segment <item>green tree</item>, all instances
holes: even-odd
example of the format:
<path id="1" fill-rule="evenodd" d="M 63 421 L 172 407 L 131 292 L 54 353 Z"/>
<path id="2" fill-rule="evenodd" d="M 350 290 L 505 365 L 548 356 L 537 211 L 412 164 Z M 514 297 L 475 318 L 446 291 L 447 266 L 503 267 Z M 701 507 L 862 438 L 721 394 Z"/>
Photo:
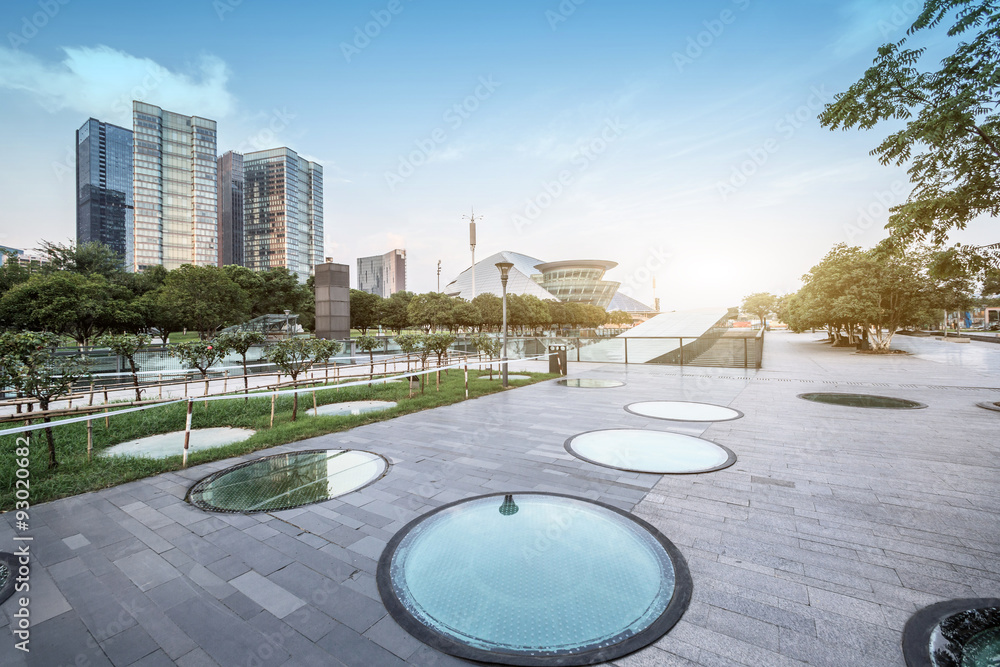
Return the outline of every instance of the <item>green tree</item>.
<path id="1" fill-rule="evenodd" d="M 0 266 L 0 297 L 15 285 L 25 282 L 29 279 L 31 274 L 28 269 L 20 264 L 17 253 L 13 252 L 5 252 L 2 266 Z"/>
<path id="2" fill-rule="evenodd" d="M 248 372 L 246 355 L 252 347 L 263 345 L 267 339 L 266 335 L 262 332 L 256 331 L 232 331 L 218 334 L 213 340 L 215 344 L 224 349 L 234 351 L 240 355 L 244 377 L 245 393 L 248 394 Z"/>
<path id="3" fill-rule="evenodd" d="M 430 334 L 426 336 L 423 344 L 428 351 L 434 353 L 437 357 L 437 365 L 439 368 L 436 373 L 436 381 L 438 391 L 440 386 L 440 367 L 442 363 L 443 356 L 447 353 L 450 347 L 456 340 L 455 334 L 439 332 Z"/>
<path id="4" fill-rule="evenodd" d="M 482 327 L 482 319 L 479 310 L 470 302 L 457 298 L 453 305 L 452 316 L 452 324 L 455 329 L 462 327 L 469 331 Z"/>
<path id="5" fill-rule="evenodd" d="M 408 316 L 408 307 L 414 296 L 412 292 L 404 291 L 400 291 L 393 294 L 387 299 L 382 302 L 382 314 L 381 318 L 383 327 L 387 328 L 394 331 L 398 334 L 411 325 Z"/>
<path id="6" fill-rule="evenodd" d="M 157 299 L 157 304 L 173 313 L 174 317 L 187 328 L 198 331 L 203 339 L 209 339 L 220 327 L 244 322 L 249 312 L 249 299 L 244 291 L 221 269 L 211 266 L 196 266 L 185 264 L 169 273 Z"/>
<path id="7" fill-rule="evenodd" d="M 252 303 L 252 316 L 281 313 L 286 309 L 298 313 L 308 295 L 308 288 L 302 284 L 294 273 L 283 267 L 275 267 L 259 274 L 264 282 L 259 294 Z"/>
<path id="8" fill-rule="evenodd" d="M 320 363 L 324 364 L 325 375 L 325 379 L 329 380 L 329 360 L 343 350 L 343 345 L 340 341 L 321 339 L 311 339 L 313 342 L 313 359 L 316 364 Z"/>
<path id="9" fill-rule="evenodd" d="M 86 276 L 96 274 L 101 275 L 109 280 L 119 282 L 125 278 L 123 267 L 123 259 L 107 246 L 99 242 L 93 241 L 77 245 L 71 241 L 66 245 L 57 244 L 42 240 L 40 251 L 47 257 L 48 262 L 42 265 L 41 272 L 48 273 L 66 271 Z"/>
<path id="10" fill-rule="evenodd" d="M 741 309 L 744 312 L 751 314 L 759 319 L 762 327 L 766 327 L 766 318 L 774 312 L 777 305 L 777 297 L 771 293 L 765 292 L 754 293 L 744 298 Z"/>
<path id="11" fill-rule="evenodd" d="M 89 364 L 85 358 L 61 356 L 55 352 L 59 337 L 50 333 L 18 332 L 0 332 L 0 377 L 21 395 L 37 399 L 42 412 L 48 411 L 52 401 L 70 393 L 74 384 L 88 374 Z M 45 431 L 49 455 L 48 468 L 53 469 L 58 466 L 54 436 L 51 427 L 46 426 Z M 48 425 L 52 420 L 47 414 L 42 421 Z"/>
<path id="12" fill-rule="evenodd" d="M 419 334 L 400 334 L 395 337 L 395 342 L 407 356 L 407 372 L 409 372 L 409 356 L 420 349 L 422 342 L 422 336 Z"/>
<path id="13" fill-rule="evenodd" d="M 315 276 L 308 277 L 304 286 L 301 290 L 301 297 L 297 307 L 298 321 L 305 331 L 312 333 L 315 332 L 316 323 L 315 281 Z"/>
<path id="14" fill-rule="evenodd" d="M 0 322 L 8 326 L 24 329 L 42 330 L 69 336 L 85 347 L 92 338 L 109 331 L 136 330 L 142 326 L 141 311 L 135 307 L 133 294 L 126 286 L 111 281 L 99 274 L 84 275 L 67 271 L 49 273 L 38 273 L 7 291 L 0 300 Z"/>
<path id="15" fill-rule="evenodd" d="M 621 310 L 616 310 L 608 312 L 608 323 L 623 326 L 631 325 L 633 322 L 633 317 L 626 312 Z"/>
<path id="16" fill-rule="evenodd" d="M 350 325 L 352 329 L 358 329 L 365 335 L 369 329 L 378 327 L 381 314 L 381 304 L 382 300 L 380 296 L 351 288 L 350 293 Z"/>
<path id="17" fill-rule="evenodd" d="M 292 378 L 293 386 L 297 386 L 298 376 L 309 369 L 315 362 L 318 355 L 325 352 L 327 344 L 331 342 L 321 339 L 299 337 L 287 339 L 282 339 L 271 345 L 267 352 L 268 360 L 277 365 L 282 372 Z M 293 395 L 293 403 L 292 422 L 297 419 L 298 395 L 296 391 Z M 320 349 L 321 344 L 325 349 Z"/>
<path id="18" fill-rule="evenodd" d="M 120 334 L 105 334 L 96 340 L 97 345 L 109 348 L 112 352 L 128 361 L 131 373 L 137 402 L 141 400 L 141 392 L 137 375 L 138 371 L 135 357 L 141 349 L 149 345 L 151 338 L 145 334 L 136 334 L 122 333 Z"/>
<path id="19" fill-rule="evenodd" d="M 484 293 L 475 297 L 471 303 L 476 307 L 479 312 L 481 322 L 483 327 L 493 331 L 498 331 L 502 325 L 502 298 L 492 293 Z"/>
<path id="20" fill-rule="evenodd" d="M 373 351 L 382 347 L 382 342 L 375 336 L 362 335 L 354 339 L 354 342 L 358 349 L 368 353 L 370 358 L 370 378 L 373 377 L 374 371 L 374 366 L 373 355 Z M 369 381 L 369 387 L 371 384 Z"/>
<path id="21" fill-rule="evenodd" d="M 471 339 L 471 343 L 478 352 L 486 355 L 491 363 L 494 358 L 498 358 L 502 350 L 502 341 L 498 338 L 485 333 L 481 333 Z M 489 364 L 490 379 L 493 380 L 493 370 L 492 363 Z"/>
<path id="22" fill-rule="evenodd" d="M 928 239 L 938 246 L 945 243 L 951 229 L 963 229 L 979 216 L 1000 216 L 1000 113 L 1000 6 L 993 0 L 928 0 L 903 40 L 879 47 L 877 58 L 861 79 L 824 108 L 819 118 L 824 127 L 870 129 L 885 121 L 905 120 L 905 124 L 870 152 L 886 165 L 908 165 L 908 173 L 914 187 L 906 202 L 892 208 L 888 224 L 892 244 L 899 249 L 916 240 Z M 953 53 L 943 59 L 937 69 L 922 71 L 918 67 L 926 49 L 907 47 L 907 40 L 917 32 L 933 28 L 950 19 L 947 35 L 959 40 Z M 980 271 L 995 260 L 1000 243 L 983 248 L 954 246 L 957 256 L 968 269 Z"/>
<path id="23" fill-rule="evenodd" d="M 210 367 L 225 357 L 229 350 L 219 342 L 208 342 L 200 340 L 171 345 L 168 352 L 172 357 L 178 358 L 185 367 L 198 370 L 205 382 L 205 396 L 209 390 L 208 372 Z"/>
<path id="24" fill-rule="evenodd" d="M 454 307 L 457 300 L 440 293 L 432 292 L 414 296 L 408 307 L 408 317 L 411 323 L 426 329 L 454 328 Z"/>

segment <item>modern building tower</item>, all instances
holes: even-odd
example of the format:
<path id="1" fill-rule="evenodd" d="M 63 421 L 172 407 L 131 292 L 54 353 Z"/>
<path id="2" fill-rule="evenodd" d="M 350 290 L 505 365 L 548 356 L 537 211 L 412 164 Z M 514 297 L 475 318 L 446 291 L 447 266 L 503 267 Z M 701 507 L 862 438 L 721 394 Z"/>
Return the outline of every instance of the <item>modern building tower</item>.
<path id="1" fill-rule="evenodd" d="M 133 269 L 139 271 L 154 265 L 162 265 L 169 270 L 184 264 L 217 265 L 219 261 L 217 209 L 217 141 L 215 120 L 177 114 L 143 102 L 133 101 L 134 161 L 134 246 Z"/>
<path id="2" fill-rule="evenodd" d="M 133 131 L 91 118 L 76 131 L 76 206 L 77 245 L 99 241 L 111 249 L 121 258 L 123 265 L 131 269 L 133 210 Z"/>
<path id="3" fill-rule="evenodd" d="M 229 150 L 218 158 L 218 202 L 217 206 L 219 239 L 219 266 L 234 264 L 244 266 L 244 188 L 243 155 Z"/>
<path id="4" fill-rule="evenodd" d="M 287 147 L 246 153 L 243 157 L 244 183 L 244 265 L 255 271 L 262 271 L 277 267 L 284 267 L 297 274 L 303 282 L 312 272 L 314 266 L 323 262 L 324 229 L 323 222 L 323 173 L 321 165 L 304 159 Z"/>
<path id="5" fill-rule="evenodd" d="M 395 249 L 383 255 L 360 258 L 358 260 L 358 290 L 378 295 L 387 298 L 392 294 L 406 289 L 406 251 L 402 249 Z"/>

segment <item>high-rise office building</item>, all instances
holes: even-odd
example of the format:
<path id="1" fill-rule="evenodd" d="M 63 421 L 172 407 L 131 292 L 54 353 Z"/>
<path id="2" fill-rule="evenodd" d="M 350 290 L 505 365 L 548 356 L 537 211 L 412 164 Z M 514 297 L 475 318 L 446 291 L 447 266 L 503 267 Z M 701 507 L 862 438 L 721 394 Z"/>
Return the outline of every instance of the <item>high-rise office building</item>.
<path id="1" fill-rule="evenodd" d="M 395 249 L 383 255 L 360 258 L 358 260 L 358 289 L 387 298 L 392 294 L 406 289 L 405 273 L 406 269 L 406 251 L 402 249 Z"/>
<path id="2" fill-rule="evenodd" d="M 133 210 L 133 131 L 91 118 L 76 131 L 76 211 L 77 245 L 98 241 L 111 249 L 121 258 L 123 265 L 131 269 Z"/>
<path id="3" fill-rule="evenodd" d="M 141 270 L 149 266 L 162 265 L 169 270 L 184 264 L 217 265 L 219 260 L 217 209 L 217 188 L 216 121 L 177 114 L 143 102 L 133 101 L 134 161 L 134 270 Z"/>
<path id="4" fill-rule="evenodd" d="M 304 159 L 289 148 L 284 147 L 247 153 L 243 157 L 244 179 L 244 265 L 257 272 L 277 267 L 284 267 L 297 274 L 303 282 L 312 272 L 315 265 L 323 262 L 323 174 L 321 165 Z"/>
<path id="5" fill-rule="evenodd" d="M 243 155 L 229 150 L 218 158 L 218 202 L 217 206 L 219 239 L 219 265 L 244 265 L 244 188 Z"/>

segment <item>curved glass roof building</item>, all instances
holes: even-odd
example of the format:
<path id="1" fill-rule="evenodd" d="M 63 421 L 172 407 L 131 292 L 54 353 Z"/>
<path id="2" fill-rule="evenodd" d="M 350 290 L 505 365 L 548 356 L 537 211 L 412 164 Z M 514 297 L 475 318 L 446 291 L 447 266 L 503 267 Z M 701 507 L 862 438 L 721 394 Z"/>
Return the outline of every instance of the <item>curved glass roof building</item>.
<path id="1" fill-rule="evenodd" d="M 457 296 L 470 301 L 479 294 L 490 293 L 500 296 L 502 290 L 499 272 L 495 266 L 496 262 L 509 262 L 514 265 L 509 274 L 508 293 L 523 295 L 530 294 L 544 300 L 588 303 L 607 309 L 616 295 L 620 283 L 603 280 L 604 273 L 617 266 L 617 262 L 602 260 L 568 260 L 553 262 L 544 262 L 536 258 L 509 251 L 501 251 L 484 259 L 462 272 L 459 276 L 444 287 L 443 292 L 450 296 Z M 475 273 L 475 295 L 473 291 L 473 273 Z"/>

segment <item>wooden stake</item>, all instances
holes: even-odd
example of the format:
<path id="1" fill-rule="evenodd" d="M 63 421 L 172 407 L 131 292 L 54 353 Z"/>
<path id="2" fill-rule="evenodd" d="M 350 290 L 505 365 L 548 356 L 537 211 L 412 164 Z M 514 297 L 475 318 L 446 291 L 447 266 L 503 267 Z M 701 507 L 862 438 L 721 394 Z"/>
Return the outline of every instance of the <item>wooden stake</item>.
<path id="1" fill-rule="evenodd" d="M 109 417 L 107 416 L 105 418 L 106 430 L 109 429 Z M 107 415 L 108 412 L 108 408 L 106 407 L 105 406 L 104 411 Z"/>
<path id="2" fill-rule="evenodd" d="M 229 375 L 229 371 L 227 370 L 225 371 L 224 380 L 224 385 L 223 394 L 227 393 L 227 388 Z"/>
<path id="3" fill-rule="evenodd" d="M 275 404 L 277 392 L 276 390 L 272 395 L 271 405 L 270 420 L 270 427 L 273 428 L 274 419 L 275 411 Z"/>
<path id="4" fill-rule="evenodd" d="M 92 445 L 93 437 L 93 420 L 87 420 L 87 451 L 88 463 L 91 462 Z"/>
<path id="5" fill-rule="evenodd" d="M 189 446 L 192 418 L 193 399 L 189 398 L 187 402 L 187 409 L 185 433 L 182 460 L 182 467 L 186 468 L 187 464 Z"/>
<path id="6" fill-rule="evenodd" d="M 314 408 L 314 416 L 318 416 L 317 400 L 315 391 L 312 392 L 312 393 Z"/>
<path id="7" fill-rule="evenodd" d="M 90 387 L 90 393 L 88 405 L 91 406 L 93 405 L 94 391 L 94 384 L 95 383 L 91 382 Z"/>
<path id="8" fill-rule="evenodd" d="M 158 380 L 159 398 L 162 399 L 163 392 L 162 377 L 162 373 L 158 374 Z"/>
<path id="9" fill-rule="evenodd" d="M 465 398 L 468 399 L 469 397 L 469 382 L 468 367 L 468 363 L 467 358 L 464 365 L 465 392 Z"/>

